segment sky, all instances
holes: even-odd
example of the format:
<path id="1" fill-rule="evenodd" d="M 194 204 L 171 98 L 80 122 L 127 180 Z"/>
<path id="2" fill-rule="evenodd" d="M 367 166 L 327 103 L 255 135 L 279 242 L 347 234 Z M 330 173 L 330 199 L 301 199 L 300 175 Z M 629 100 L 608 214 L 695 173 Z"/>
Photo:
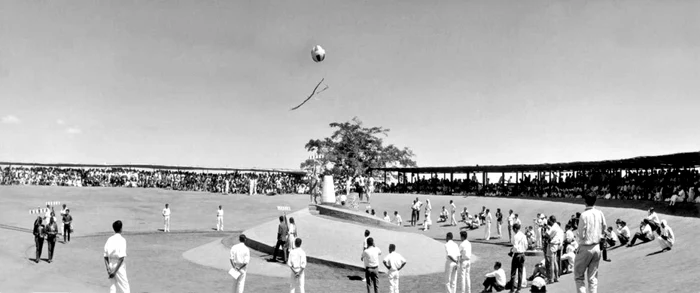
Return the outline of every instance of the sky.
<path id="1" fill-rule="evenodd" d="M 310 140 L 331 135 L 330 123 L 359 118 L 368 126 L 382 126 L 392 130 L 385 142 L 413 149 L 418 166 L 445 166 L 567 162 L 623 158 L 700 150 L 700 1 L 501 1 L 433 1 L 415 0 L 349 1 L 345 0 L 253 1 L 116 1 L 53 0 L 49 1 L 0 0 L 0 161 L 55 163 L 160 164 L 211 167 L 297 168 L 309 155 L 303 147 Z M 296 111 L 289 111 L 306 98 L 322 77 L 329 88 Z M 314 45 L 322 45 L 328 53 L 324 62 L 314 63 L 309 52 Z"/>

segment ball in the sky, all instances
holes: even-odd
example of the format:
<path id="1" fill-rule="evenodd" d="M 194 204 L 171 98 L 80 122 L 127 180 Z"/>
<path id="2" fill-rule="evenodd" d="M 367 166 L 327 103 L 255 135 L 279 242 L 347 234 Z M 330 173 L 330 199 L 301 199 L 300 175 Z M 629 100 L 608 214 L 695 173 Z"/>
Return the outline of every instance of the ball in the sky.
<path id="1" fill-rule="evenodd" d="M 312 59 L 316 62 L 320 62 L 324 60 L 325 58 L 326 53 L 324 49 L 319 45 L 315 45 L 311 51 Z"/>

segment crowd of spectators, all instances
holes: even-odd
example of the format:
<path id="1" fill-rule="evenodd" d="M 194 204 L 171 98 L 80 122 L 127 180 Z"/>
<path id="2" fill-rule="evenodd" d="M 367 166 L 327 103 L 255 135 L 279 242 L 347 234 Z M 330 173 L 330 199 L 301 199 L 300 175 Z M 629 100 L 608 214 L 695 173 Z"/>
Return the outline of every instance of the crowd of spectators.
<path id="1" fill-rule="evenodd" d="M 603 170 L 580 171 L 563 174 L 552 173 L 550 181 L 549 173 L 538 176 L 524 175 L 517 180 L 501 178 L 497 183 L 491 183 L 487 180 L 485 185 L 477 180 L 476 175 L 471 178 L 454 180 L 439 178 L 435 174 L 430 178 L 409 178 L 405 176 L 399 179 L 399 184 L 386 184 L 382 182 L 378 183 L 376 189 L 384 192 L 426 194 L 468 194 L 494 196 L 544 197 L 567 198 L 579 197 L 583 194 L 595 194 L 602 198 L 613 199 L 624 199 L 683 202 L 695 202 L 700 201 L 700 196 L 696 197 L 700 183 L 700 172 L 696 169 L 656 169 L 658 170 L 631 171 L 626 173 Z"/>
<path id="2" fill-rule="evenodd" d="M 267 172 L 238 172 L 222 174 L 203 172 L 153 169 L 143 170 L 116 168 L 91 168 L 87 169 L 77 168 L 43 167 L 0 166 L 0 185 L 34 185 L 57 186 L 94 187 L 160 188 L 181 191 L 195 191 L 217 193 L 264 194 L 305 193 L 307 188 L 306 179 L 299 175 L 287 173 Z"/>

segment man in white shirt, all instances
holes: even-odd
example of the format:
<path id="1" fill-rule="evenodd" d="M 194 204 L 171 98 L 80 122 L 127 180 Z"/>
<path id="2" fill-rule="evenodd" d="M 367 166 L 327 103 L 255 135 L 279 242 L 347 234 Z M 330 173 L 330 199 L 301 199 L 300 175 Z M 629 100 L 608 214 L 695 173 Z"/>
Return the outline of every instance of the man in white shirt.
<path id="1" fill-rule="evenodd" d="M 60 213 L 60 218 L 63 219 L 63 218 L 66 214 L 67 207 L 66 204 L 63 204 Z M 59 225 L 59 233 L 65 234 L 63 225 Z"/>
<path id="2" fill-rule="evenodd" d="M 607 225 L 603 213 L 594 207 L 597 198 L 594 194 L 583 197 L 586 204 L 586 210 L 581 214 L 577 231 L 577 235 L 579 244 L 579 250 L 575 258 L 574 271 L 574 277 L 578 291 L 582 293 L 586 293 L 586 280 L 588 280 L 588 293 L 597 293 L 598 276 L 598 267 L 602 256 L 599 243 L 602 241 L 604 232 Z"/>
<path id="3" fill-rule="evenodd" d="M 291 270 L 290 283 L 290 293 L 295 293 L 296 287 L 299 287 L 299 293 L 305 293 L 304 285 L 305 273 L 304 273 L 307 262 L 307 258 L 305 252 L 301 248 L 302 241 L 299 237 L 294 240 L 294 246 L 295 248 L 291 250 L 287 263 Z"/>
<path id="4" fill-rule="evenodd" d="M 224 227 L 224 219 L 223 221 L 224 212 L 221 205 L 219 205 L 219 209 L 217 211 L 217 231 L 223 231 Z"/>
<path id="5" fill-rule="evenodd" d="M 460 237 L 462 241 L 458 246 L 459 250 L 459 275 L 461 278 L 461 293 L 471 293 L 470 268 L 471 261 L 472 249 L 471 243 L 467 239 L 467 231 L 460 231 Z"/>
<path id="6" fill-rule="evenodd" d="M 375 182 L 373 177 L 371 176 L 370 176 L 368 181 L 367 194 L 367 202 L 369 203 L 371 199 L 371 197 L 374 191 L 374 184 Z"/>
<path id="7" fill-rule="evenodd" d="M 511 293 L 519 290 L 522 286 L 522 282 L 524 273 L 523 269 L 525 261 L 525 252 L 528 246 L 527 237 L 520 230 L 522 226 L 518 223 L 514 223 L 513 228 L 514 235 L 512 243 L 513 246 L 509 254 L 512 256 L 511 269 Z M 516 274 L 517 276 L 517 286 L 515 286 L 516 282 Z"/>
<path id="8" fill-rule="evenodd" d="M 509 210 L 509 215 L 507 219 L 508 225 L 509 242 L 512 242 L 512 227 L 514 223 L 515 219 L 515 215 L 513 213 L 513 209 Z"/>
<path id="9" fill-rule="evenodd" d="M 130 289 L 126 271 L 126 267 L 124 263 L 124 260 L 127 255 L 126 250 L 126 240 L 121 236 L 122 228 L 122 222 L 118 220 L 113 223 L 112 226 L 115 234 L 108 239 L 104 247 L 104 251 L 103 255 L 106 268 L 110 283 L 110 293 L 114 293 L 118 292 L 123 293 L 129 293 Z"/>
<path id="10" fill-rule="evenodd" d="M 675 236 L 672 229 L 668 226 L 667 221 L 665 219 L 661 221 L 661 232 L 658 238 L 657 238 L 661 248 L 663 252 L 671 250 L 673 245 L 675 244 Z"/>
<path id="11" fill-rule="evenodd" d="M 362 254 L 361 259 L 364 263 L 365 269 L 365 276 L 367 287 L 368 293 L 370 293 L 371 288 L 373 287 L 375 293 L 378 293 L 378 273 L 379 257 L 381 254 L 381 250 L 374 246 L 374 241 L 371 237 L 367 239 L 368 248 L 364 250 Z"/>
<path id="12" fill-rule="evenodd" d="M 244 244 L 247 238 L 243 233 L 239 237 L 239 241 L 240 243 L 233 246 L 230 251 L 230 262 L 233 270 L 237 271 L 240 274 L 233 284 L 233 293 L 243 293 L 244 289 L 247 267 L 250 261 L 250 252 L 249 248 Z"/>
<path id="13" fill-rule="evenodd" d="M 658 234 L 660 223 L 659 217 L 658 216 L 653 207 L 651 207 L 648 213 L 649 213 L 648 217 L 644 220 L 650 227 L 652 231 L 653 232 Z"/>
<path id="14" fill-rule="evenodd" d="M 383 261 L 383 263 L 388 270 L 388 275 L 390 286 L 390 293 L 399 293 L 399 271 L 404 267 L 407 262 L 399 253 L 395 252 L 396 248 L 394 244 L 389 244 L 389 254 Z"/>
<path id="15" fill-rule="evenodd" d="M 505 289 L 506 281 L 505 271 L 501 268 L 502 264 L 500 262 L 496 262 L 494 266 L 494 271 L 485 275 L 486 279 L 483 284 L 485 288 L 483 292 L 493 292 L 490 290 L 494 289 L 499 292 Z"/>
<path id="16" fill-rule="evenodd" d="M 624 245 L 629 244 L 628 243 L 631 238 L 631 233 L 625 222 L 619 219 L 616 220 L 617 230 L 617 236 L 619 240 L 621 245 Z"/>
<path id="17" fill-rule="evenodd" d="M 165 208 L 163 209 L 162 214 L 164 221 L 164 232 L 169 232 L 170 230 L 170 218 L 171 212 L 169 208 L 169 204 L 165 204 Z"/>
<path id="18" fill-rule="evenodd" d="M 564 233 L 561 228 L 557 223 L 555 216 L 551 215 L 546 223 L 550 227 L 548 233 L 549 241 L 549 245 L 547 250 L 545 253 L 546 258 L 550 259 L 550 265 L 549 270 L 550 282 L 558 282 L 560 269 L 559 266 L 560 265 L 559 252 L 562 244 L 564 240 Z"/>
<path id="19" fill-rule="evenodd" d="M 456 226 L 457 225 L 456 216 L 456 209 L 457 209 L 455 204 L 454 204 L 453 200 L 450 200 L 451 216 L 451 224 L 452 226 Z"/>
<path id="20" fill-rule="evenodd" d="M 654 239 L 653 231 L 651 229 L 650 225 L 647 224 L 647 222 L 643 221 L 640 224 L 640 232 L 635 233 L 635 234 L 630 242 L 627 246 L 628 247 L 634 246 L 635 243 L 637 239 L 640 239 L 643 243 L 648 242 Z"/>
<path id="21" fill-rule="evenodd" d="M 485 220 L 485 240 L 490 240 L 491 232 L 491 228 L 492 216 L 490 213 L 490 209 L 486 209 L 484 218 Z"/>
<path id="22" fill-rule="evenodd" d="M 446 285 L 447 293 L 456 293 L 457 272 L 459 261 L 459 257 L 460 253 L 458 245 L 453 241 L 453 234 L 449 231 L 446 236 L 446 241 L 445 248 L 446 252 L 445 273 Z"/>
<path id="23" fill-rule="evenodd" d="M 368 247 L 368 241 L 367 241 L 370 237 L 370 232 L 369 230 L 365 230 L 364 235 L 363 247 L 362 251 L 366 250 Z"/>
<path id="24" fill-rule="evenodd" d="M 387 222 L 391 222 L 391 218 L 390 217 L 386 211 L 384 211 L 384 220 Z"/>
<path id="25" fill-rule="evenodd" d="M 51 217 L 52 210 L 50 206 L 50 205 L 47 204 L 46 207 L 46 213 L 45 211 L 43 219 L 44 221 L 44 225 L 48 225 L 49 221 Z"/>
<path id="26" fill-rule="evenodd" d="M 402 226 L 402 219 L 400 215 L 399 215 L 397 211 L 395 211 L 394 214 L 394 220 L 396 224 L 400 227 Z"/>
<path id="27" fill-rule="evenodd" d="M 420 213 L 423 203 L 418 199 L 420 198 L 416 198 L 416 202 L 415 202 L 413 207 L 415 211 L 415 220 L 413 224 L 413 226 L 415 226 L 419 220 L 420 216 L 419 217 Z"/>

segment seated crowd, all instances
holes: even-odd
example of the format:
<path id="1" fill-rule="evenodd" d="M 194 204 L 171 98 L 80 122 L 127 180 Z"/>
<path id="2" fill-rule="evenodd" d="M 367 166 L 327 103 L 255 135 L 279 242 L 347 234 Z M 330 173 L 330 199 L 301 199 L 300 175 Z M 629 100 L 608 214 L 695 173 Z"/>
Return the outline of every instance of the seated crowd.
<path id="1" fill-rule="evenodd" d="M 285 173 L 243 173 L 239 172 L 223 174 L 210 173 L 191 171 L 163 170 L 140 170 L 120 168 L 88 168 L 30 167 L 0 166 L 0 185 L 31 185 L 91 187 L 123 187 L 146 188 L 159 188 L 183 191 L 197 191 L 217 193 L 268 194 L 293 193 L 306 193 L 307 185 L 300 175 Z"/>
<path id="2" fill-rule="evenodd" d="M 581 171 L 560 175 L 552 173 L 549 181 L 549 175 L 535 176 L 525 175 L 516 182 L 512 182 L 512 177 L 506 181 L 502 176 L 498 183 L 489 183 L 487 178 L 485 187 L 474 175 L 471 179 L 440 179 L 435 175 L 428 179 L 404 176 L 399 179 L 399 184 L 391 184 L 377 183 L 377 190 L 384 192 L 426 194 L 477 194 L 489 196 L 510 196 L 572 198 L 583 192 L 593 192 L 601 198 L 613 199 L 667 201 L 672 205 L 679 202 L 700 203 L 700 196 L 695 197 L 699 193 L 700 181 L 700 172 L 695 169 L 670 169 L 668 170 L 659 170 L 631 171 L 622 176 L 620 172 L 598 171 Z"/>

